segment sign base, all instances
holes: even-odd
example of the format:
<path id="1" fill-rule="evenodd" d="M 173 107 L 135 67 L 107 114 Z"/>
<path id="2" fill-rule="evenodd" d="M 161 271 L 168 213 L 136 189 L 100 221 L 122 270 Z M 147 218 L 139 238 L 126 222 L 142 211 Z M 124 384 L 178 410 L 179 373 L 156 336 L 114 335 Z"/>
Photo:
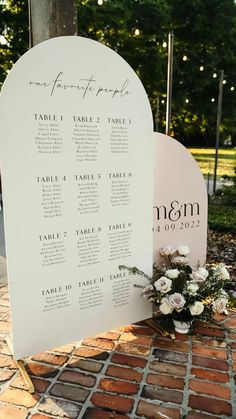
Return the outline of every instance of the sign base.
<path id="1" fill-rule="evenodd" d="M 30 377 L 29 376 L 27 371 L 26 370 L 23 360 L 15 360 L 17 366 L 28 388 L 29 393 L 31 394 L 35 393 L 35 389 Z M 11 352 L 13 353 L 13 347 L 11 339 L 8 335 L 5 339 L 6 342 Z"/>

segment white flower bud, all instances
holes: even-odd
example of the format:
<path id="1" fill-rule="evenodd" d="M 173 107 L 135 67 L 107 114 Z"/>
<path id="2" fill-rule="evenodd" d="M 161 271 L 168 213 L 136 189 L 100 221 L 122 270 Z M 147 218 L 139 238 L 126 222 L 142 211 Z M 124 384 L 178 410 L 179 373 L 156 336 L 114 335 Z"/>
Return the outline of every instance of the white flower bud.
<path id="1" fill-rule="evenodd" d="M 170 279 L 164 276 L 163 276 L 156 281 L 155 281 L 154 285 L 157 291 L 159 291 L 163 293 L 166 293 L 170 291 L 171 290 L 172 282 Z"/>
<path id="2" fill-rule="evenodd" d="M 177 278 L 179 274 L 180 273 L 178 269 L 169 269 L 168 271 L 167 269 L 165 273 L 168 278 L 173 279 Z"/>
<path id="3" fill-rule="evenodd" d="M 204 306 L 202 302 L 198 301 L 197 300 L 194 304 L 189 307 L 191 314 L 191 315 L 195 316 L 196 315 L 200 315 L 204 310 Z"/>
<path id="4" fill-rule="evenodd" d="M 188 246 L 180 246 L 177 248 L 179 255 L 184 256 L 188 255 L 190 252 L 190 250 Z"/>

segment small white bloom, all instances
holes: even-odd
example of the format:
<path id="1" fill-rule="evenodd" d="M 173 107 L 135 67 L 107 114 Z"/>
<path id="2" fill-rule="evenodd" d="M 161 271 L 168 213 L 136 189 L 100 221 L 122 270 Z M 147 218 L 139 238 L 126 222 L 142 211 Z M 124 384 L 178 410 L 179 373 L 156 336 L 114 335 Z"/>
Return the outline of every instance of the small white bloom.
<path id="1" fill-rule="evenodd" d="M 176 256 L 171 259 L 171 260 L 173 264 L 182 265 L 186 265 L 188 263 L 188 259 L 186 257 L 180 256 Z"/>
<path id="2" fill-rule="evenodd" d="M 217 300 L 213 301 L 212 307 L 213 305 L 213 311 L 219 313 L 223 313 L 228 314 L 226 307 L 228 302 L 229 301 L 225 298 L 218 298 Z"/>
<path id="3" fill-rule="evenodd" d="M 205 268 L 201 267 L 199 267 L 196 271 L 199 275 L 206 279 L 209 275 L 209 273 Z"/>
<path id="4" fill-rule="evenodd" d="M 169 302 L 169 299 L 165 297 L 163 299 L 162 297 L 161 303 L 159 307 L 160 311 L 164 314 L 168 314 L 172 312 L 173 310 L 173 308 Z"/>
<path id="5" fill-rule="evenodd" d="M 168 271 L 167 269 L 165 273 L 168 278 L 173 279 L 177 278 L 179 274 L 180 273 L 178 269 L 169 269 Z"/>
<path id="6" fill-rule="evenodd" d="M 152 285 L 150 284 L 149 284 L 143 289 L 142 294 L 142 295 L 146 300 L 151 301 L 151 299 L 153 295 L 154 289 Z"/>
<path id="7" fill-rule="evenodd" d="M 166 293 L 170 291 L 171 290 L 172 282 L 170 279 L 164 276 L 163 276 L 156 281 L 155 281 L 154 285 L 157 291 L 159 291 L 163 293 Z"/>
<path id="8" fill-rule="evenodd" d="M 189 282 L 187 286 L 187 290 L 189 295 L 194 296 L 196 295 L 199 288 L 199 285 L 197 283 L 193 282 Z"/>
<path id="9" fill-rule="evenodd" d="M 220 264 L 217 268 L 216 266 L 215 272 L 218 278 L 222 280 L 229 280 L 230 278 L 230 277 L 229 273 L 224 264 Z"/>
<path id="10" fill-rule="evenodd" d="M 171 247 L 164 247 L 166 248 L 161 248 L 160 250 L 160 254 L 163 256 L 170 256 L 174 254 L 176 250 L 177 249 L 175 249 Z"/>
<path id="11" fill-rule="evenodd" d="M 202 302 L 198 301 L 197 300 L 194 304 L 189 307 L 191 314 L 191 315 L 195 316 L 196 315 L 200 315 L 204 310 L 204 306 Z"/>
<path id="12" fill-rule="evenodd" d="M 172 307 L 177 309 L 181 308 L 185 305 L 186 301 L 184 298 L 182 294 L 178 293 L 174 293 L 169 296 L 169 303 L 170 303 Z"/>
<path id="13" fill-rule="evenodd" d="M 224 298 L 228 299 L 229 297 L 229 296 L 224 289 L 220 289 L 220 295 L 223 299 Z"/>
<path id="14" fill-rule="evenodd" d="M 148 294 L 154 291 L 153 286 L 150 284 L 148 284 L 143 290 L 143 294 L 147 294 L 146 293 Z"/>
<path id="15" fill-rule="evenodd" d="M 200 283 L 205 281 L 206 279 L 205 277 L 200 275 L 197 271 L 193 271 L 191 275 L 190 273 L 190 277 L 193 281 L 198 282 Z"/>
<path id="16" fill-rule="evenodd" d="M 188 246 L 179 246 L 177 249 L 179 254 L 182 256 L 185 256 L 189 254 L 190 252 L 190 250 Z"/>

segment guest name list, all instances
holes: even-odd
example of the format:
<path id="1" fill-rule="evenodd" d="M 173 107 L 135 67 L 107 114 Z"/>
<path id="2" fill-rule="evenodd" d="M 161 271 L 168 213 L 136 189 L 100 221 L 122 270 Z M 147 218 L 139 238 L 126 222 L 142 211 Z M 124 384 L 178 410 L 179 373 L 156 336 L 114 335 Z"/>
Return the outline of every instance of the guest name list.
<path id="1" fill-rule="evenodd" d="M 1 117 L 2 133 L 1 142 L 3 181 L 6 217 L 6 232 L 13 325 L 13 342 L 16 358 L 22 357 L 125 324 L 151 316 L 151 307 L 144 302 L 140 302 L 139 292 L 133 285 L 137 280 L 124 271 L 119 271 L 119 265 L 138 266 L 147 272 L 152 271 L 152 121 L 150 107 L 143 87 L 132 69 L 112 50 L 94 41 L 77 37 L 63 37 L 47 41 L 30 50 L 15 66 L 5 83 L 0 106 L 4 110 Z M 37 324 L 37 340 L 33 336 L 31 324 Z M 10 122 L 13 113 L 16 124 Z M 19 205 L 13 205 L 12 197 Z M 25 318 L 29 324 L 25 328 Z"/>

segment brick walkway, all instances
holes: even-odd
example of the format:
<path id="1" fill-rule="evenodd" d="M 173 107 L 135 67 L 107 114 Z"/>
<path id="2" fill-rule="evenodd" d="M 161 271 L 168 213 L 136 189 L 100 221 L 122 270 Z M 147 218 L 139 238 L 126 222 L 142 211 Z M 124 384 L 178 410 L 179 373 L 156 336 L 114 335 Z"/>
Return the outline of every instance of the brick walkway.
<path id="1" fill-rule="evenodd" d="M 36 355 L 26 360 L 26 365 L 36 389 L 36 394 L 31 395 L 27 392 L 3 338 L 10 330 L 7 286 L 0 288 L 0 387 L 0 419 L 44 419 L 57 418 L 112 419 L 132 418 L 137 419 L 141 417 L 150 418 L 175 419 L 180 418 L 197 419 L 220 418 L 236 418 L 236 394 L 235 390 L 236 364 L 236 314 L 232 314 L 230 318 L 224 318 L 223 322 L 226 327 L 197 323 L 193 336 L 176 335 L 176 341 L 164 338 L 146 327 L 135 325 L 112 331 L 96 337 L 84 339 L 82 343 L 72 344 Z"/>

